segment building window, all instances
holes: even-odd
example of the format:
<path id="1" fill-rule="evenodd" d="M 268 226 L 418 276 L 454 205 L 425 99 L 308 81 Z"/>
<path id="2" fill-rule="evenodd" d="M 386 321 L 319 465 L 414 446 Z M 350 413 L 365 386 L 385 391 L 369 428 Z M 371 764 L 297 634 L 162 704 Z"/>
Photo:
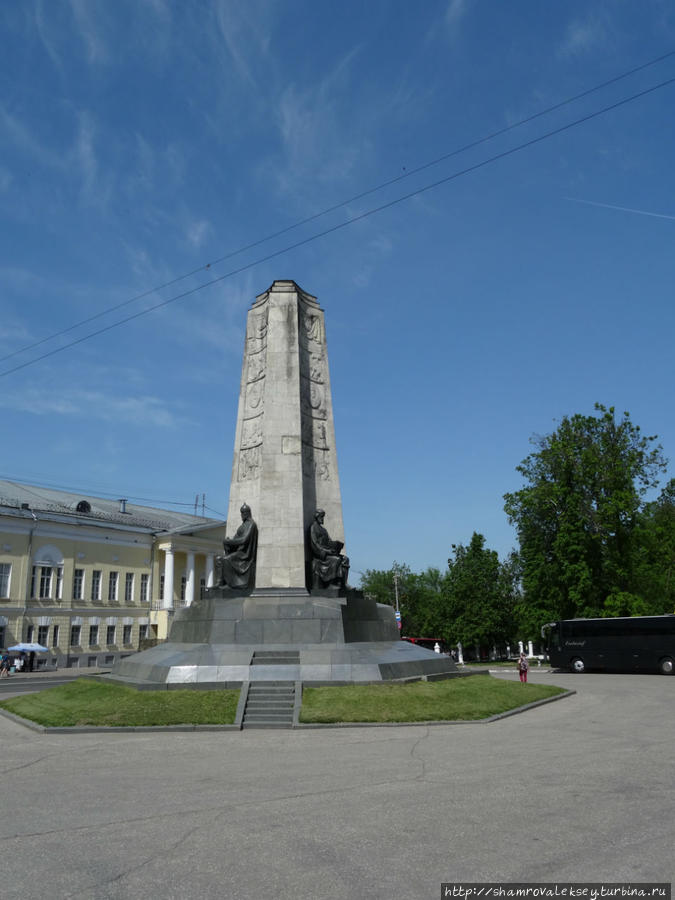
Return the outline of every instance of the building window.
<path id="1" fill-rule="evenodd" d="M 73 586 L 72 598 L 75 600 L 82 600 L 84 595 L 84 569 L 78 568 L 74 569 Z"/>
<path id="2" fill-rule="evenodd" d="M 0 625 L 0 648 L 4 648 L 5 644 L 5 627 L 4 625 Z"/>
<path id="3" fill-rule="evenodd" d="M 79 646 L 80 642 L 81 632 L 81 625 L 72 625 L 70 632 L 70 646 Z"/>
<path id="4" fill-rule="evenodd" d="M 184 603 L 186 596 L 186 590 L 187 578 L 184 574 L 181 578 L 180 600 Z"/>
<path id="5" fill-rule="evenodd" d="M 31 591 L 31 597 L 39 599 L 49 599 L 51 596 L 51 590 L 52 574 L 53 570 L 51 566 L 32 566 Z"/>
<path id="6" fill-rule="evenodd" d="M 89 630 L 89 646 L 97 646 L 99 639 L 99 625 L 90 625 Z"/>
<path id="7" fill-rule="evenodd" d="M 148 603 L 149 581 L 149 576 L 146 572 L 145 574 L 141 574 L 140 591 L 140 603 Z"/>
<path id="8" fill-rule="evenodd" d="M 127 571 L 125 579 L 125 604 L 129 604 L 133 603 L 134 597 L 134 574 Z"/>
<path id="9" fill-rule="evenodd" d="M 51 566 L 41 567 L 40 579 L 39 596 L 41 598 L 50 598 L 51 594 L 51 587 L 53 570 Z"/>
<path id="10" fill-rule="evenodd" d="M 59 625 L 54 625 L 52 635 L 52 647 L 58 647 L 59 631 Z"/>
<path id="11" fill-rule="evenodd" d="M 49 626 L 45 625 L 39 625 L 38 628 L 38 633 L 37 642 L 45 648 L 48 644 L 48 638 Z"/>
<path id="12" fill-rule="evenodd" d="M 2 563 L 0 566 L 0 597 L 7 598 L 10 596 L 10 586 L 11 564 L 7 563 Z"/>
<path id="13" fill-rule="evenodd" d="M 106 645 L 115 645 L 115 635 L 116 625 L 108 625 L 106 631 Z"/>
<path id="14" fill-rule="evenodd" d="M 130 645 L 132 641 L 132 625 L 123 625 L 123 645 Z"/>
<path id="15" fill-rule="evenodd" d="M 148 638 L 148 624 L 140 624 L 139 627 L 139 644 Z"/>
<path id="16" fill-rule="evenodd" d="M 118 590 L 118 577 L 119 573 L 115 571 L 111 571 L 109 574 L 108 601 L 109 602 L 113 603 L 117 602 Z"/>
<path id="17" fill-rule="evenodd" d="M 56 599 L 61 600 L 63 596 L 63 566 L 58 566 L 56 569 Z"/>
<path id="18" fill-rule="evenodd" d="M 31 644 L 34 640 L 34 626 L 32 625 L 28 625 L 27 628 L 27 633 L 26 642 Z"/>
<path id="19" fill-rule="evenodd" d="M 101 596 L 101 570 L 93 570 L 92 575 L 91 598 L 91 602 L 100 602 Z"/>

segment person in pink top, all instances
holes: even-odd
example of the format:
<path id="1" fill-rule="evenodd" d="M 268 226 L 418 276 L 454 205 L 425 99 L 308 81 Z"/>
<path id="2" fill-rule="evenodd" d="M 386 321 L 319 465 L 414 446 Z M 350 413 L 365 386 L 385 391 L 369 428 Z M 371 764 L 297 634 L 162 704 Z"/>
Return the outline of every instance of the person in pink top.
<path id="1" fill-rule="evenodd" d="M 526 657 L 524 652 L 521 652 L 518 662 L 518 669 L 521 683 L 527 683 L 527 677 L 529 665 Z"/>

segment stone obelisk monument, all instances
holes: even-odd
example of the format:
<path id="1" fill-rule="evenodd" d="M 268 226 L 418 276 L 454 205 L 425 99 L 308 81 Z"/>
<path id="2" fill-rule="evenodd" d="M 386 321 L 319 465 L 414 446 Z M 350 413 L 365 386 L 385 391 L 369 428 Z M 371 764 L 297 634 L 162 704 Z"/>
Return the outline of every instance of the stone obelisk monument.
<path id="1" fill-rule="evenodd" d="M 118 662 L 110 678 L 146 687 L 231 686 L 255 682 L 314 683 L 379 681 L 416 677 L 447 677 L 458 673 L 452 660 L 400 639 L 392 606 L 380 604 L 347 584 L 348 560 L 342 553 L 344 537 L 323 310 L 316 299 L 291 281 L 276 281 L 256 299 L 248 313 L 232 471 L 225 551 L 220 561 L 221 584 L 203 590 L 199 599 L 176 613 L 167 642 Z"/>
<path id="2" fill-rule="evenodd" d="M 292 281 L 275 281 L 268 290 L 258 296 L 248 314 L 228 512 L 228 533 L 232 532 L 239 521 L 239 509 L 245 503 L 251 507 L 259 528 L 255 584 L 255 592 L 278 590 L 306 593 L 308 585 L 306 535 L 317 507 L 325 510 L 332 536 L 344 542 L 342 507 L 336 453 L 332 403 L 323 312 L 316 299 Z"/>

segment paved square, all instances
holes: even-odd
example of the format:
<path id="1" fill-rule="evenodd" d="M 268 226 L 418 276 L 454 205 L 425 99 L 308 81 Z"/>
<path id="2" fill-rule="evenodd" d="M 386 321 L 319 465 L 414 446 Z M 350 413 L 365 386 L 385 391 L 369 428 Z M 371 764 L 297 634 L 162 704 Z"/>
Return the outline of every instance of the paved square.
<path id="1" fill-rule="evenodd" d="M 673 881 L 675 791 L 673 769 L 675 679 L 655 675 L 549 674 L 532 672 L 532 680 L 576 688 L 578 695 L 493 724 L 287 731 L 105 735 L 39 735 L 1 718 L 2 762 L 2 899 L 59 898 L 200 898 L 285 898 L 438 898 L 443 881 Z"/>

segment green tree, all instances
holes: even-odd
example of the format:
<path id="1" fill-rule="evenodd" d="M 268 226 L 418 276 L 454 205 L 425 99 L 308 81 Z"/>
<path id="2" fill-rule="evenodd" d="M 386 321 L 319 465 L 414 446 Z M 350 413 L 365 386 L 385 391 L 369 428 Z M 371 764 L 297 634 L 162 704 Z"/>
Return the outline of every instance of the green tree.
<path id="1" fill-rule="evenodd" d="M 398 581 L 399 606 L 402 620 L 402 633 L 410 636 L 423 637 L 438 637 L 443 635 L 438 631 L 442 618 L 442 585 L 443 579 L 439 570 L 431 567 L 419 574 L 413 573 L 407 565 L 394 562 L 390 570 L 366 570 L 361 577 L 361 589 L 366 593 L 374 596 L 377 602 L 395 606 L 395 575 Z"/>
<path id="2" fill-rule="evenodd" d="M 468 546 L 452 544 L 453 555 L 448 561 L 448 570 L 444 586 L 445 601 L 442 610 L 444 621 L 442 636 L 453 643 L 460 641 L 466 646 L 477 645 L 490 647 L 510 641 L 515 633 L 514 609 L 516 598 L 516 584 L 519 570 L 517 557 L 512 554 L 504 564 L 500 562 L 497 552 L 486 547 L 484 535 L 474 532 Z"/>
<path id="3" fill-rule="evenodd" d="M 595 404 L 596 415 L 564 417 L 555 433 L 532 440 L 537 448 L 517 468 L 527 483 L 521 490 L 505 495 L 505 511 L 518 531 L 525 603 L 519 608 L 525 623 L 570 617 L 627 614 L 642 611 L 643 601 L 637 594 L 638 534 L 646 492 L 658 484 L 658 476 L 667 466 L 655 436 L 644 436 L 626 412 L 617 422 L 614 409 Z"/>
<path id="4" fill-rule="evenodd" d="M 672 479 L 666 486 L 657 500 L 646 505 L 637 530 L 638 546 L 638 556 L 635 568 L 636 589 L 643 601 L 646 614 L 675 613 L 675 479 Z"/>

